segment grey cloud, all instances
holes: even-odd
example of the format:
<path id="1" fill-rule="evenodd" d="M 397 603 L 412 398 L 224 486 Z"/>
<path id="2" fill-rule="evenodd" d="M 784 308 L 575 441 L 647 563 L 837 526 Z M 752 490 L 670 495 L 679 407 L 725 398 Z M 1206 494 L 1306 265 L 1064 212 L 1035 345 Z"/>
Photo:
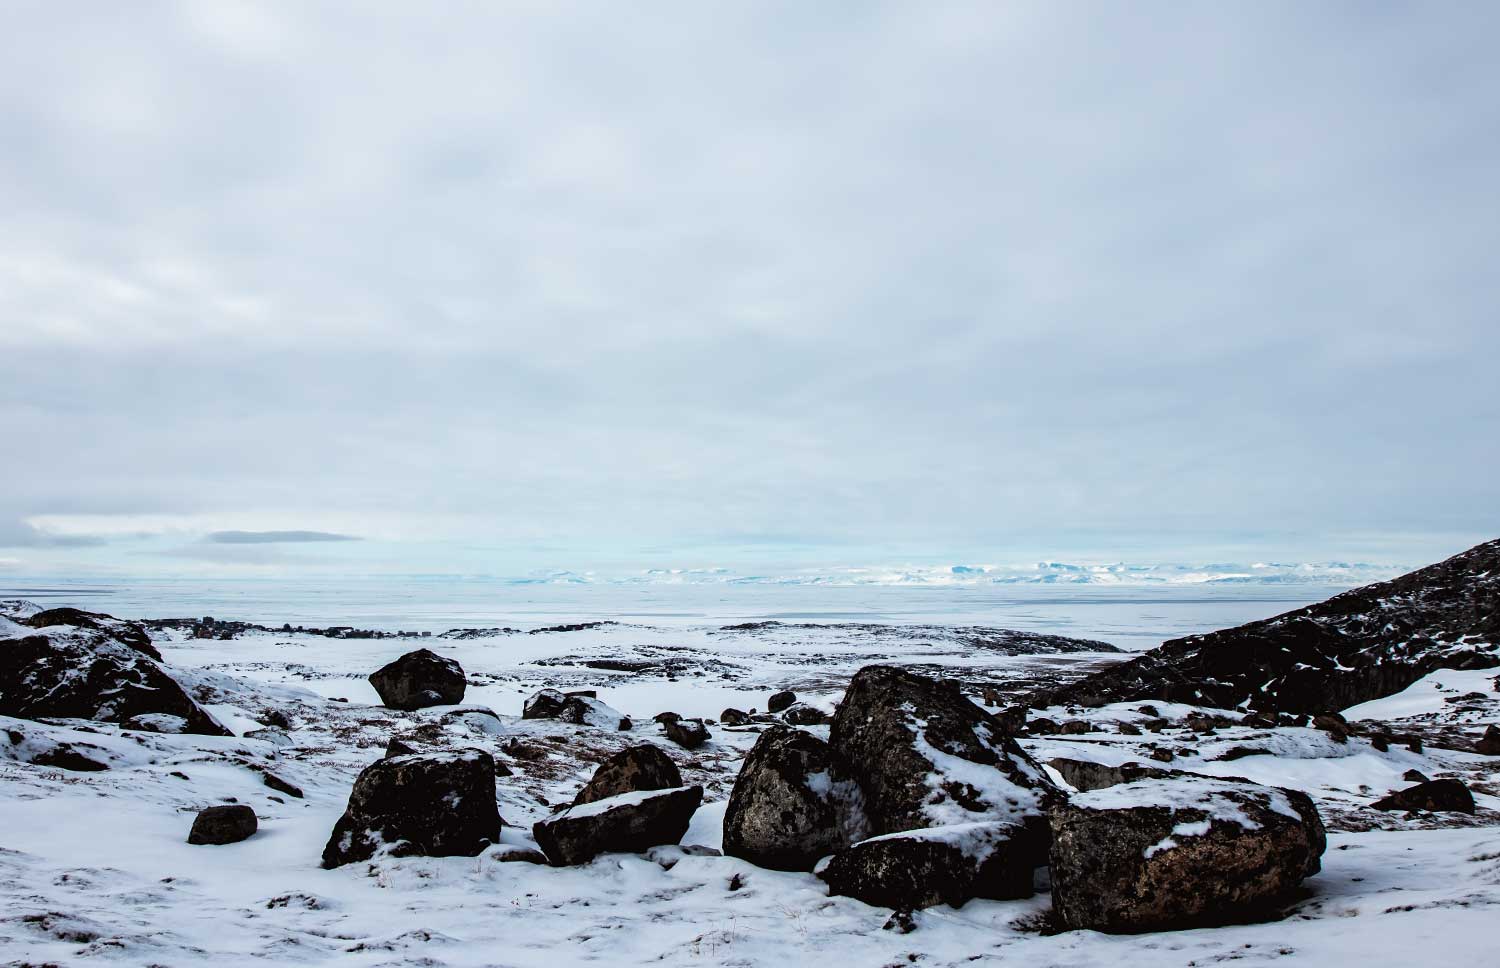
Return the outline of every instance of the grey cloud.
<path id="1" fill-rule="evenodd" d="M 317 524 L 331 510 L 463 519 L 463 539 L 624 549 L 760 535 L 836 549 L 1091 545 L 1268 540 L 1268 554 L 1343 554 L 1340 534 L 1387 535 L 1402 548 L 1433 534 L 1455 547 L 1500 533 L 1500 399 L 1492 372 L 1500 351 L 1490 262 L 1500 243 L 1500 70 L 1489 48 L 1500 14 L 1493 6 L 1250 5 L 937 3 L 877 6 L 685 4 L 654 18 L 632 8 L 562 4 L 517 10 L 476 3 L 439 15 L 405 4 L 358 16 L 336 6 L 143 5 L 81 17 L 53 4 L 22 7 L 1 40 L 0 173 L 0 440 L 21 443 L 26 459 L 0 478 L 0 517 L 69 512 L 262 512 Z"/>
<path id="2" fill-rule="evenodd" d="M 312 543 L 356 541 L 361 539 L 355 536 L 328 532 L 301 530 L 271 531 L 216 531 L 205 536 L 205 541 L 218 544 L 240 544 Z"/>

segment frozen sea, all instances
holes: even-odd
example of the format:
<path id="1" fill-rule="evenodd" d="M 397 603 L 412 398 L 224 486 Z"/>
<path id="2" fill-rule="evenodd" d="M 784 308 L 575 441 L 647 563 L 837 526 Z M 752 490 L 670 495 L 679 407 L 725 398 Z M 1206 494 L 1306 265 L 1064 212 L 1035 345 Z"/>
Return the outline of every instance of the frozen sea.
<path id="1" fill-rule="evenodd" d="M 1129 652 L 1149 649 L 1168 639 L 1236 625 L 1293 610 L 1345 590 L 1349 584 L 1221 583 L 1152 585 L 945 585 L 697 583 L 578 583 L 480 579 L 379 577 L 366 579 L 106 580 L 7 579 L 0 582 L 0 599 L 23 598 L 47 607 L 68 605 L 130 618 L 211 617 L 273 625 L 336 626 L 438 633 L 449 629 L 509 626 L 523 629 L 577 622 L 612 620 L 662 628 L 683 628 L 771 620 L 793 623 L 849 623 L 982 625 L 1106 641 Z"/>

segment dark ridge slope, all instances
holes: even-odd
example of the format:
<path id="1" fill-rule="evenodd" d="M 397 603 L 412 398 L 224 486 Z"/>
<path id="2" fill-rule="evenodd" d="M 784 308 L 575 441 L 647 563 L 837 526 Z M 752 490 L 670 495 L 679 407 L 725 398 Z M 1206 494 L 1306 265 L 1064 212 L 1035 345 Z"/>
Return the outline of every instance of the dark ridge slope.
<path id="1" fill-rule="evenodd" d="M 1173 640 L 1133 659 L 1058 688 L 1034 693 L 1030 701 L 1036 707 L 1058 704 L 1100 705 L 1111 702 L 1157 699 L 1223 707 L 1301 714 L 1336 710 L 1398 692 L 1437 668 L 1490 668 L 1500 664 L 1500 539 L 1394 579 L 1348 591 L 1321 603 L 1239 627 Z"/>

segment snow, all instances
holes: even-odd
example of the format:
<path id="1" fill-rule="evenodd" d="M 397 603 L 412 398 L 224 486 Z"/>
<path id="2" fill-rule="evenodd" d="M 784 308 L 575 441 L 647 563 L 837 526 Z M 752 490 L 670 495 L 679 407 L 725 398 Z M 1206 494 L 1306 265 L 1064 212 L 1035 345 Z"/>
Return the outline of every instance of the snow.
<path id="1" fill-rule="evenodd" d="M 1045 714 L 1093 721 L 1104 733 L 1022 740 L 1032 756 L 1143 763 L 1306 790 L 1332 826 L 1322 869 L 1280 922 L 1133 936 L 1036 930 L 1050 903 L 1045 891 L 1025 901 L 976 901 L 917 912 L 913 934 L 881 930 L 891 912 L 835 896 L 812 874 L 762 870 L 738 859 L 663 850 L 661 860 L 613 854 L 567 870 L 505 859 L 534 846 L 529 826 L 569 801 L 605 755 L 642 741 L 660 745 L 706 795 L 681 844 L 720 848 L 728 791 L 755 732 L 714 728 L 714 742 L 690 753 L 665 741 L 650 715 L 667 708 L 689 716 L 716 716 L 724 706 L 763 707 L 769 693 L 787 685 L 820 704 L 837 697 L 852 668 L 871 660 L 941 666 L 972 682 L 1006 681 L 1097 664 L 1100 654 L 1013 656 L 968 649 L 934 636 L 867 638 L 843 629 L 718 634 L 700 619 L 676 627 L 621 626 L 570 633 L 463 640 L 331 640 L 305 635 L 252 635 L 225 641 L 157 638 L 171 672 L 239 735 L 214 737 L 133 732 L 98 723 L 41 724 L 0 717 L 0 963 L 251 966 L 490 966 L 657 965 L 780 966 L 813 963 L 948 966 L 1005 962 L 1057 966 L 1316 965 L 1322 968 L 1454 960 L 1479 966 L 1494 961 L 1492 923 L 1500 905 L 1500 799 L 1476 787 L 1480 813 L 1443 828 L 1367 810 L 1369 801 L 1404 785 L 1403 772 L 1466 776 L 1480 788 L 1494 765 L 1480 756 L 1444 749 L 1377 751 L 1357 737 L 1342 745 L 1317 730 L 1226 728 L 1207 738 L 1181 732 L 1120 737 L 1114 724 L 1144 720 L 1131 705 Z M 389 736 L 433 735 L 436 746 L 483 748 L 514 771 L 495 783 L 505 827 L 499 844 L 476 858 L 383 857 L 325 872 L 320 854 L 360 770 L 379 758 Z M 408 713 L 380 708 L 364 675 L 419 645 L 460 660 L 472 680 L 464 705 Z M 543 686 L 591 689 L 637 722 L 630 732 L 517 718 L 524 699 Z M 1475 690 L 1495 695 L 1490 673 L 1439 673 L 1389 701 L 1379 718 L 1446 714 L 1445 698 Z M 246 842 L 219 847 L 188 846 L 186 835 L 199 808 L 232 800 L 255 808 L 261 829 Z M 676 673 L 623 673 L 536 663 L 570 657 L 701 658 Z M 1200 798 L 1209 781 L 1080 794 L 1083 803 Z M 112 768 L 76 774 L 28 762 L 43 747 L 71 743 Z M 961 811 L 961 825 L 908 834 L 978 843 L 1003 820 Z M 933 750 L 938 771 L 949 778 L 989 784 L 976 766 Z M 301 801 L 266 787 L 258 767 L 272 769 L 307 793 Z M 1170 764 L 1149 760 L 1149 744 L 1181 750 Z M 291 717 L 286 731 L 261 726 L 269 708 Z M 1218 761 L 1233 746 L 1265 748 L 1265 754 Z M 1155 703 L 1166 718 L 1180 719 L 1196 707 Z M 534 760 L 504 752 L 511 741 L 536 747 Z M 34 632 L 0 618 L 0 636 Z M 1193 836 L 1195 819 L 1173 829 L 1172 838 Z M 490 706 L 499 718 L 466 711 Z"/>

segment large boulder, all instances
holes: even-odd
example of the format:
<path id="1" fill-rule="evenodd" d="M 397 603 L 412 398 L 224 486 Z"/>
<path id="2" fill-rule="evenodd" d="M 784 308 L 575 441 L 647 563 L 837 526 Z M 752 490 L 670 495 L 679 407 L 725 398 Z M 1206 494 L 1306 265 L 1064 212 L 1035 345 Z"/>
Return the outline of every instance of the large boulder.
<path id="1" fill-rule="evenodd" d="M 404 654 L 367 677 L 380 696 L 382 704 L 393 709 L 413 710 L 439 705 L 450 705 L 462 702 L 466 689 L 465 672 L 457 661 L 437 654 L 426 648 Z"/>
<path id="2" fill-rule="evenodd" d="M 1375 809 L 1391 811 L 1426 811 L 1475 813 L 1475 803 L 1471 792 L 1462 781 L 1455 779 L 1438 779 L 1419 783 L 1415 786 L 1388 795 L 1372 805 Z"/>
<path id="3" fill-rule="evenodd" d="M 1289 897 L 1303 879 L 1318 871 L 1325 841 L 1324 826 L 1310 798 L 1296 791 L 1202 777 L 1182 777 L 1163 780 L 1139 780 L 1076 796 L 1051 811 L 1053 910 L 1065 926 L 1115 932 L 1134 932 L 1240 920 L 1258 916 Z"/>
<path id="4" fill-rule="evenodd" d="M 982 822 L 1019 823 L 1025 825 L 1038 863 L 1046 863 L 1046 809 L 1065 796 L 992 715 L 965 697 L 956 683 L 938 681 L 891 666 L 869 666 L 855 674 L 833 720 L 829 742 L 859 779 L 865 794 L 865 808 L 872 834 Z"/>
<path id="5" fill-rule="evenodd" d="M 668 755 L 659 748 L 650 744 L 642 744 L 620 751 L 601 764 L 591 779 L 575 797 L 574 804 L 584 804 L 625 793 L 676 788 L 683 786 L 680 771 Z"/>
<path id="6" fill-rule="evenodd" d="M 355 781 L 345 813 L 338 820 L 323 852 L 323 867 L 329 868 L 368 859 L 384 848 L 392 855 L 475 856 L 498 841 L 501 824 L 495 794 L 495 766 L 491 755 L 478 749 L 385 757 L 366 768 Z"/>
<path id="7" fill-rule="evenodd" d="M 703 787 L 693 787 L 627 793 L 564 809 L 533 825 L 534 838 L 551 863 L 557 866 L 583 864 L 602 853 L 616 852 L 641 853 L 654 846 L 679 843 L 702 799 Z"/>
<path id="8" fill-rule="evenodd" d="M 0 618 L 0 714 L 23 718 L 73 718 L 122 723 L 144 714 L 163 714 L 184 720 L 186 733 L 225 736 L 232 734 L 197 703 L 161 665 L 146 654 L 119 641 L 110 632 L 78 626 L 49 626 L 37 632 Z"/>
<path id="9" fill-rule="evenodd" d="M 762 733 L 742 764 L 724 817 L 724 852 L 763 867 L 787 870 L 811 870 L 820 859 L 865 837 L 864 796 L 851 771 L 827 743 L 805 731 L 776 724 Z"/>
<path id="10" fill-rule="evenodd" d="M 629 729 L 629 720 L 622 713 L 596 698 L 592 691 L 580 691 L 567 693 L 551 688 L 542 688 L 523 703 L 522 719 L 554 719 L 579 725 L 587 725 L 605 729 Z"/>
<path id="11" fill-rule="evenodd" d="M 258 820 L 252 808 L 241 804 L 206 807 L 197 814 L 189 834 L 188 843 L 195 845 L 223 845 L 242 841 L 255 834 L 258 828 Z"/>
<path id="12" fill-rule="evenodd" d="M 1157 648 L 1060 687 L 1040 690 L 1028 699 L 1033 708 L 1070 704 L 1096 706 L 1114 702 L 1160 699 L 1229 709 L 1246 705 L 1265 713 L 1314 714 L 1347 707 L 1399 692 L 1436 669 L 1480 669 L 1500 666 L 1500 540 L 1493 540 L 1449 559 L 1396 578 L 1348 591 L 1320 603 L 1238 627 L 1169 641 Z"/>
<path id="13" fill-rule="evenodd" d="M 851 896 L 871 905 L 909 911 L 945 903 L 957 908 L 973 897 L 1008 899 L 1029 897 L 1033 892 L 1034 861 L 1024 828 L 1017 824 L 981 822 L 968 824 L 895 833 L 864 840 L 835 854 L 817 875 L 829 885 L 830 894 Z"/>
<path id="14" fill-rule="evenodd" d="M 795 704 L 797 700 L 795 693 L 789 690 L 783 690 L 771 695 L 767 702 L 767 711 L 771 713 L 779 713 Z"/>

